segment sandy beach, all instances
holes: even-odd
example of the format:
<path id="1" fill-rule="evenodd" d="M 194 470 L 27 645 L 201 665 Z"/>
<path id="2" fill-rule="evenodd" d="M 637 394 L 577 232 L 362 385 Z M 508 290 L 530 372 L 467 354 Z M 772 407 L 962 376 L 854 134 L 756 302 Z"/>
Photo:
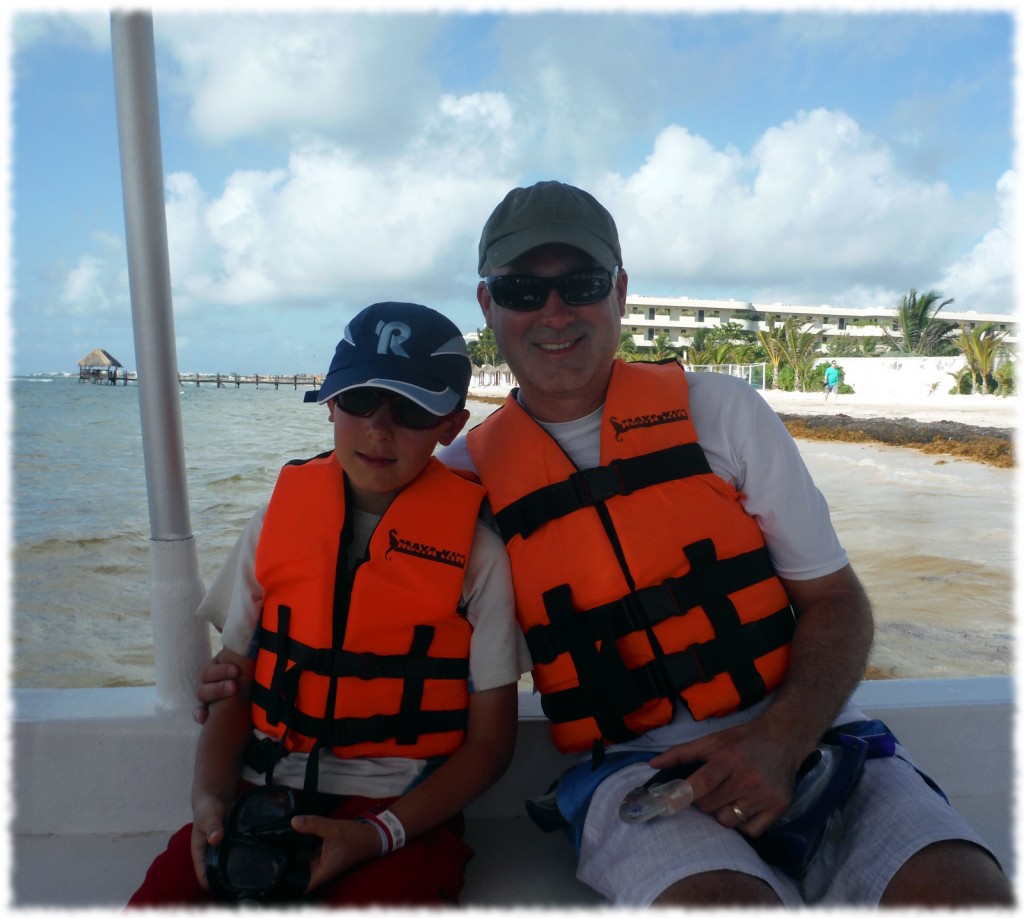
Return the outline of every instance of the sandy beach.
<path id="1" fill-rule="evenodd" d="M 765 390 L 760 393 L 779 415 L 818 416 L 843 415 L 855 418 L 907 418 L 926 423 L 945 421 L 975 426 L 1008 430 L 1017 428 L 1020 398 L 989 395 L 952 395 L 935 393 L 909 396 L 895 388 L 889 393 L 873 392 L 870 396 L 854 394 L 840 396 L 837 403 L 831 398 L 825 404 L 822 392 L 788 392 L 780 390 Z M 470 388 L 470 396 L 489 400 L 502 398 L 509 392 L 506 387 L 487 386 Z"/>
<path id="2" fill-rule="evenodd" d="M 1001 397 L 993 395 L 952 395 L 936 393 L 909 398 L 903 393 L 893 392 L 887 395 L 841 395 L 837 402 L 830 398 L 826 404 L 821 392 L 805 393 L 768 390 L 760 393 L 778 414 L 806 415 L 845 415 L 856 418 L 909 418 L 923 422 L 947 421 L 981 427 L 1012 429 L 1018 424 L 1019 402 L 1018 397 Z"/>

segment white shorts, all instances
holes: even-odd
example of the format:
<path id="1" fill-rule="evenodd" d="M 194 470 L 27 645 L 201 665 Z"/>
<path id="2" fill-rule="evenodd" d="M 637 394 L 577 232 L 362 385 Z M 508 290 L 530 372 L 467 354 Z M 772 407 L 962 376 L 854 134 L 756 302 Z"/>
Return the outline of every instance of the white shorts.
<path id="1" fill-rule="evenodd" d="M 797 881 L 762 860 L 739 832 L 723 827 L 712 817 L 692 807 L 673 816 L 638 824 L 626 824 L 618 818 L 618 806 L 625 793 L 651 776 L 651 767 L 643 763 L 625 767 L 605 780 L 595 792 L 585 822 L 577 872 L 579 879 L 618 906 L 647 907 L 670 885 L 691 875 L 717 870 L 734 870 L 765 880 L 788 908 L 807 904 L 876 906 L 893 875 L 914 853 L 935 842 L 957 839 L 973 842 L 988 850 L 978 836 L 945 800 L 929 786 L 907 761 L 909 754 L 898 745 L 896 757 L 868 760 L 858 785 L 844 808 L 842 838 L 826 844 L 802 881 Z"/>

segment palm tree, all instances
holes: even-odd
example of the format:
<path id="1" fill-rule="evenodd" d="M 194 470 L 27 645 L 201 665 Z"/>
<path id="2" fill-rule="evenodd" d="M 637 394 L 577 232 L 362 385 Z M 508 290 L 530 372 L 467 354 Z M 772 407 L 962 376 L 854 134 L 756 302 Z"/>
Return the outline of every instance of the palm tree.
<path id="1" fill-rule="evenodd" d="M 912 288 L 908 295 L 903 296 L 897 312 L 897 322 L 901 337 L 896 337 L 887 330 L 882 329 L 892 350 L 901 353 L 922 356 L 938 356 L 956 352 L 952 340 L 957 333 L 957 328 L 953 323 L 937 319 L 938 312 L 945 306 L 954 302 L 953 297 L 936 304 L 942 294 L 932 289 L 919 298 L 916 290 Z"/>
<path id="2" fill-rule="evenodd" d="M 1015 359 L 1007 359 L 994 371 L 993 375 L 998 384 L 1000 396 L 1012 395 L 1015 391 L 1015 369 L 1016 363 Z"/>
<path id="3" fill-rule="evenodd" d="M 622 331 L 620 335 L 620 341 L 616 352 L 616 356 L 626 361 L 633 361 L 639 358 L 639 350 L 634 340 L 632 333 L 628 331 Z"/>
<path id="4" fill-rule="evenodd" d="M 689 361 L 692 366 L 703 366 L 718 367 L 725 364 L 737 362 L 735 355 L 736 351 L 736 345 L 730 341 L 719 340 L 715 341 L 707 341 L 701 349 L 697 350 L 690 349 Z"/>
<path id="5" fill-rule="evenodd" d="M 997 360 L 1003 351 L 1004 332 L 996 332 L 993 324 L 989 323 L 970 330 L 963 328 L 954 343 L 964 355 L 972 375 L 972 390 L 976 381 L 980 378 L 982 395 L 988 394 L 988 380 L 994 369 Z"/>
<path id="6" fill-rule="evenodd" d="M 478 331 L 478 338 L 468 344 L 467 349 L 472 363 L 476 366 L 491 365 L 496 366 L 502 362 L 502 358 L 492 329 L 485 328 Z"/>
<path id="7" fill-rule="evenodd" d="M 857 355 L 859 351 L 859 341 L 853 337 L 848 333 L 836 336 L 830 339 L 826 343 L 826 352 L 829 358 L 836 358 L 851 357 Z"/>
<path id="8" fill-rule="evenodd" d="M 669 344 L 669 336 L 667 332 L 660 332 L 656 336 L 653 342 L 653 348 L 644 355 L 651 360 L 662 360 L 670 358 L 678 358 L 679 354 L 678 349 Z"/>
<path id="9" fill-rule="evenodd" d="M 782 345 L 785 361 L 794 371 L 794 390 L 804 392 L 804 381 L 812 369 L 815 361 L 819 355 L 822 333 L 800 328 L 801 320 L 795 316 L 785 323 L 783 329 Z"/>
<path id="10" fill-rule="evenodd" d="M 877 356 L 881 340 L 873 336 L 858 337 L 858 352 L 855 356 L 870 357 Z"/>
<path id="11" fill-rule="evenodd" d="M 769 318 L 767 330 L 757 330 L 757 337 L 773 369 L 772 388 L 779 389 L 779 369 L 785 358 L 785 353 L 783 345 L 783 340 L 785 332 L 785 325 L 776 328 L 773 318 Z"/>

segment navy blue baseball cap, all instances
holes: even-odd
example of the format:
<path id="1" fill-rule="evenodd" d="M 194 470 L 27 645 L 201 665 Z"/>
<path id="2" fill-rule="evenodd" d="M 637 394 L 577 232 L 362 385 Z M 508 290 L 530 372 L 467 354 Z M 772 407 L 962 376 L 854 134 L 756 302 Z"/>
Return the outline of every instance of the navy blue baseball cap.
<path id="1" fill-rule="evenodd" d="M 464 337 L 452 321 L 435 310 L 419 304 L 398 302 L 381 302 L 363 309 L 348 323 L 320 389 L 305 393 L 304 401 L 323 405 L 340 393 L 352 388 L 369 387 L 384 389 L 403 395 L 433 414 L 443 416 L 458 408 L 466 400 L 472 369 Z"/>

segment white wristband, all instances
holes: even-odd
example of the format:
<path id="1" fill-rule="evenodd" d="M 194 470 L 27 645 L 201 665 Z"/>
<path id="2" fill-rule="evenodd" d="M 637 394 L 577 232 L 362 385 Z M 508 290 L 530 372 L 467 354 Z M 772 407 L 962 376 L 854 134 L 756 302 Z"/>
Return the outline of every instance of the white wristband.
<path id="1" fill-rule="evenodd" d="M 389 810 L 385 810 L 376 815 L 391 837 L 391 843 L 390 850 L 396 850 L 405 846 L 406 840 L 406 835 L 404 827 L 399 818 Z"/>
<path id="2" fill-rule="evenodd" d="M 406 842 L 406 835 L 404 827 L 398 817 L 388 809 L 378 813 L 370 812 L 365 813 L 357 820 L 373 825 L 381 839 L 381 856 L 384 856 L 404 846 Z"/>
<path id="3" fill-rule="evenodd" d="M 356 821 L 371 825 L 377 831 L 381 844 L 381 849 L 380 856 L 385 856 L 390 850 L 389 846 L 390 838 L 384 827 L 373 817 L 369 814 L 361 817 Z"/>

